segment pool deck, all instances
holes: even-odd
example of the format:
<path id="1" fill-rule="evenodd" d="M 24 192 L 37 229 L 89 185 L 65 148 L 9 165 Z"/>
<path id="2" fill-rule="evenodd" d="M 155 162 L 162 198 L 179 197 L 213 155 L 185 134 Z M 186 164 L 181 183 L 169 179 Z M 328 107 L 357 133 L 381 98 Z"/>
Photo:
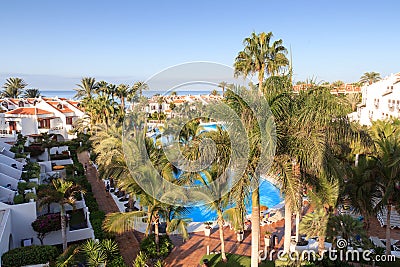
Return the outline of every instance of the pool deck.
<path id="1" fill-rule="evenodd" d="M 189 241 L 183 242 L 181 236 L 170 236 L 175 246 L 175 247 L 165 261 L 166 265 L 164 266 L 185 267 L 198 267 L 201 259 L 207 252 L 207 245 L 209 248 L 210 253 L 220 251 L 220 247 L 219 228 L 213 228 L 210 237 L 206 237 L 203 232 L 191 233 Z M 251 231 L 245 231 L 245 239 L 241 243 L 237 241 L 235 232 L 228 227 L 224 227 L 225 251 L 227 253 L 231 253 L 250 256 L 251 252 Z M 263 233 L 267 230 L 278 236 L 279 242 L 275 249 L 279 249 L 283 246 L 284 224 L 284 219 L 273 224 L 262 226 L 259 233 Z M 264 239 L 260 238 L 260 248 L 264 248 Z"/>

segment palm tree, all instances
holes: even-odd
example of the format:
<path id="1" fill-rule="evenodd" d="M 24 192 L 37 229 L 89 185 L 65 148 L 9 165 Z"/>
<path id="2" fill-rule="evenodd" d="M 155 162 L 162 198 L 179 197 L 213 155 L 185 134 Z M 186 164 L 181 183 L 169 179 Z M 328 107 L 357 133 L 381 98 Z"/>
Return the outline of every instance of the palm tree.
<path id="1" fill-rule="evenodd" d="M 310 192 L 311 201 L 315 206 L 315 211 L 304 216 L 300 224 L 300 233 L 306 234 L 307 238 L 318 236 L 318 249 L 321 256 L 323 255 L 325 248 L 325 239 L 327 235 L 328 222 L 333 213 L 334 209 L 336 205 L 339 192 L 339 185 L 338 181 L 329 181 L 327 177 L 321 177 L 320 182 L 320 188 L 316 190 Z"/>
<path id="2" fill-rule="evenodd" d="M 245 38 L 244 43 L 245 49 L 239 52 L 234 64 L 235 72 L 235 76 L 244 75 L 242 76 L 247 77 L 249 73 L 253 74 L 258 73 L 259 93 L 262 93 L 262 89 L 265 73 L 275 75 L 279 72 L 279 70 L 288 66 L 289 62 L 286 57 L 287 49 L 281 44 L 283 43 L 281 39 L 276 41 L 271 45 L 270 43 L 273 36 L 272 32 L 267 33 L 263 32 L 257 35 L 254 31 L 249 38 Z"/>
<path id="3" fill-rule="evenodd" d="M 82 245 L 81 250 L 85 253 L 89 266 L 94 267 L 102 266 L 106 267 L 108 263 L 112 261 L 115 257 L 119 255 L 119 251 L 117 243 L 115 241 L 107 239 L 99 241 L 94 240 L 90 239 Z"/>
<path id="4" fill-rule="evenodd" d="M 79 99 L 86 98 L 88 99 L 92 97 L 92 94 L 96 92 L 98 88 L 98 84 L 96 83 L 95 78 L 89 77 L 85 77 L 81 79 L 81 84 L 77 84 L 77 88 L 73 89 L 76 91 L 74 98 Z"/>
<path id="5" fill-rule="evenodd" d="M 350 215 L 339 215 L 330 217 L 327 230 L 327 235 L 333 238 L 339 236 L 348 241 L 348 244 L 352 245 L 352 242 L 359 240 L 357 239 L 362 239 L 366 240 L 366 233 L 363 224 L 360 220 L 355 219 Z"/>
<path id="6" fill-rule="evenodd" d="M 377 187 L 375 202 L 375 209 L 381 212 L 386 212 L 386 255 L 391 255 L 391 246 L 390 248 L 391 213 L 392 205 L 399 205 L 400 193 L 399 187 L 400 181 L 400 130 L 400 120 L 396 119 L 390 123 L 386 123 L 382 121 L 378 121 L 374 122 L 371 128 L 371 134 L 375 141 L 376 153 L 375 155 L 371 156 L 374 166 L 370 173 L 370 175 L 376 179 Z"/>
<path id="7" fill-rule="evenodd" d="M 374 72 L 365 72 L 360 78 L 360 82 L 363 84 L 367 84 L 371 85 L 371 84 L 376 82 L 380 80 L 381 80 L 381 78 L 380 73 Z"/>
<path id="8" fill-rule="evenodd" d="M 41 95 L 40 91 L 38 90 L 40 89 L 26 89 L 23 96 L 25 97 L 23 98 L 39 98 Z"/>
<path id="9" fill-rule="evenodd" d="M 346 98 L 351 107 L 351 109 L 353 112 L 357 110 L 357 104 L 361 102 L 361 94 L 357 93 L 346 94 Z"/>
<path id="10" fill-rule="evenodd" d="M 102 96 L 109 96 L 109 86 L 108 88 L 109 84 L 105 81 L 100 81 L 97 83 L 97 87 L 95 92 L 99 95 Z"/>
<path id="11" fill-rule="evenodd" d="M 218 91 L 214 89 L 214 90 L 211 91 L 210 95 L 216 96 L 219 95 Z"/>
<path id="12" fill-rule="evenodd" d="M 116 91 L 116 96 L 120 99 L 121 105 L 121 110 L 124 111 L 125 109 L 125 98 L 128 97 L 129 93 L 129 85 L 125 84 L 121 84 L 117 86 Z"/>
<path id="13" fill-rule="evenodd" d="M 74 206 L 76 199 L 77 195 L 85 192 L 80 187 L 76 185 L 71 181 L 67 181 L 59 178 L 52 180 L 53 187 L 56 193 L 56 200 L 53 194 L 49 196 L 53 198 L 54 201 L 60 205 L 61 221 L 61 232 L 62 238 L 63 248 L 64 252 L 67 248 L 66 224 L 66 214 L 65 205 L 69 205 Z"/>
<path id="14" fill-rule="evenodd" d="M 218 86 L 218 87 L 222 88 L 222 95 L 224 95 L 225 89 L 227 87 L 228 83 L 224 81 L 223 81 L 219 83 Z"/>
<path id="15" fill-rule="evenodd" d="M 15 98 L 19 97 L 22 93 L 22 91 L 27 85 L 22 78 L 8 78 L 3 86 L 4 90 L 5 89 L 1 94 L 2 97 L 5 98 Z"/>
<path id="16" fill-rule="evenodd" d="M 139 81 L 134 83 L 133 88 L 136 92 L 139 91 L 139 95 L 141 98 L 143 91 L 144 90 L 148 90 L 149 88 L 147 84 L 143 81 Z"/>
<path id="17" fill-rule="evenodd" d="M 369 170 L 373 169 L 373 161 L 364 156 L 360 157 L 356 166 L 352 166 L 349 171 L 348 179 L 345 183 L 343 189 L 344 201 L 349 200 L 355 212 L 359 213 L 363 216 L 365 223 L 366 229 L 370 228 L 369 227 L 370 221 L 373 216 L 376 215 L 376 210 L 372 209 L 374 205 L 373 201 L 376 188 L 376 179 L 369 174 Z"/>

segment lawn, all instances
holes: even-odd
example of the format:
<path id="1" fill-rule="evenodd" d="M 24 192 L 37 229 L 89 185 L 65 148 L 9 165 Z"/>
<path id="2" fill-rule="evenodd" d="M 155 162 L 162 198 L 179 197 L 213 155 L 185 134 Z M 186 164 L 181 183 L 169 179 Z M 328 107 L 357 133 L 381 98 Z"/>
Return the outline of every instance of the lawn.
<path id="1" fill-rule="evenodd" d="M 241 255 L 231 254 L 226 254 L 227 256 L 228 261 L 226 263 L 222 262 L 220 254 L 212 254 L 210 255 L 205 255 L 202 259 L 200 263 L 200 265 L 203 263 L 203 259 L 208 259 L 209 261 L 210 267 L 221 267 L 225 266 L 234 267 L 246 267 L 251 266 L 251 261 L 250 257 Z M 264 267 L 273 267 L 275 266 L 273 262 L 267 262 L 259 265 L 259 266 Z"/>

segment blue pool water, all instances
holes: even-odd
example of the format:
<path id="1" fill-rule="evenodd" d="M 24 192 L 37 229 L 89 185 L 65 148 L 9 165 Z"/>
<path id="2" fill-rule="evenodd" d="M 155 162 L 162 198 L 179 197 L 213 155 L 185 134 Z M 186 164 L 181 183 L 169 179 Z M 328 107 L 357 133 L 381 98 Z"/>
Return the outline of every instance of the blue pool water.
<path id="1" fill-rule="evenodd" d="M 280 203 L 282 200 L 279 189 L 271 183 L 267 181 L 263 180 L 260 186 L 260 204 L 270 208 Z M 200 206 L 196 207 L 190 208 L 190 212 L 187 217 L 192 219 L 193 222 L 199 222 L 212 221 L 216 220 L 216 212 L 207 210 L 205 207 Z M 247 207 L 247 213 L 251 213 L 251 201 Z"/>

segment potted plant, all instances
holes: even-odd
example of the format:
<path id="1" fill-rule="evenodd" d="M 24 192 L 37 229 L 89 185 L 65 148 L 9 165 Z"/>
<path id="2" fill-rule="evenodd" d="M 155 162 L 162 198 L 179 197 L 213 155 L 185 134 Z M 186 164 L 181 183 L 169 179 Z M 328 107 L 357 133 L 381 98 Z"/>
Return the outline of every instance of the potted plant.
<path id="1" fill-rule="evenodd" d="M 205 236 L 209 237 L 211 233 L 211 228 L 212 222 L 204 222 L 204 230 Z"/>
<path id="2" fill-rule="evenodd" d="M 272 233 L 270 231 L 266 231 L 264 237 L 264 243 L 266 247 L 269 247 L 270 245 L 271 237 Z"/>

